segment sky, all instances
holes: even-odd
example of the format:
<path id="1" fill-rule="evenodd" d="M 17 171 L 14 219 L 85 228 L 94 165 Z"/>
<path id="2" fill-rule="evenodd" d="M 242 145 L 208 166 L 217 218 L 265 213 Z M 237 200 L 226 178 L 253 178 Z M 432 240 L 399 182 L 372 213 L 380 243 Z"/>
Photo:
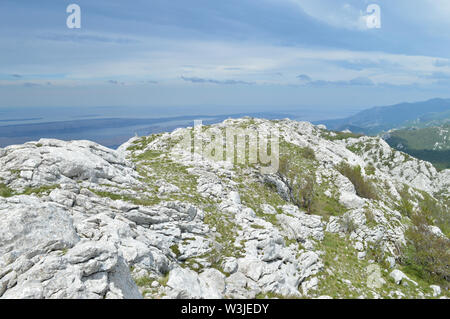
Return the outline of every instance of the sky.
<path id="1" fill-rule="evenodd" d="M 354 109 L 441 97 L 450 98 L 450 1 L 446 0 L 342 0 L 133 0 L 69 0 L 1 0 L 0 5 L 0 107 L 66 106 L 79 107 L 106 106 L 144 106 L 153 107 L 208 106 L 223 110 L 229 107 L 255 107 L 264 110 L 280 110 L 306 107 Z M 73 2 L 81 7 L 81 28 L 68 29 L 66 22 L 69 15 L 65 9 Z M 369 28 L 367 6 L 377 4 L 380 9 L 381 28 Z"/>

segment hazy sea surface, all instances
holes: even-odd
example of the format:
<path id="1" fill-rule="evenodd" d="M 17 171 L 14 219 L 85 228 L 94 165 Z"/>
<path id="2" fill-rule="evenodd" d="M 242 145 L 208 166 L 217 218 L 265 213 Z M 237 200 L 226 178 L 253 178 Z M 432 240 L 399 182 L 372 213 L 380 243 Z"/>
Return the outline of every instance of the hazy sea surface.
<path id="1" fill-rule="evenodd" d="M 192 126 L 194 120 L 201 119 L 207 124 L 217 123 L 229 118 L 235 118 L 246 116 L 274 119 L 288 118 L 299 120 L 311 121 L 344 117 L 354 113 L 354 110 L 347 110 L 343 108 L 335 108 L 334 111 L 314 108 L 288 108 L 288 109 L 248 107 L 188 107 L 59 107 L 0 108 L 0 147 L 32 141 L 36 141 L 42 138 L 54 138 L 64 140 L 77 140 L 82 139 L 94 141 L 108 147 L 116 148 L 133 136 L 139 136 L 168 131 L 181 127 Z"/>

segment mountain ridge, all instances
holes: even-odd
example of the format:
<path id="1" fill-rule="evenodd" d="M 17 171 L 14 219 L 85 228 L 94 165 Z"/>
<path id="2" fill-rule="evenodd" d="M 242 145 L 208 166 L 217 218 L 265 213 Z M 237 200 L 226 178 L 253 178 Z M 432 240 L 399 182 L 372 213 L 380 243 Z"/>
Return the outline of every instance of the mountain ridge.
<path id="1" fill-rule="evenodd" d="M 381 138 L 333 132 L 307 122 L 240 118 L 208 126 L 180 128 L 172 132 L 132 138 L 115 151 L 89 141 L 63 141 L 48 139 L 0 148 L 0 274 L 0 298 L 316 298 L 448 298 L 446 260 L 432 269 L 403 261 L 411 255 L 401 252 L 415 242 L 410 233 L 422 229 L 418 234 L 448 248 L 448 205 L 450 182 L 450 169 L 439 172 L 430 164 L 393 149 Z M 216 137 L 228 129 L 241 136 L 279 132 L 279 154 L 277 171 L 263 173 L 261 162 L 250 162 L 252 140 L 243 143 L 249 147 L 242 164 L 221 160 Z M 205 157 L 195 153 L 196 145 L 217 150 Z M 415 221 L 431 206 L 433 211 L 426 223 Z M 184 144 L 185 138 L 194 136 L 194 144 Z M 267 155 L 277 151 L 275 147 Z"/>
<path id="2" fill-rule="evenodd" d="M 380 106 L 371 108 L 361 111 L 354 115 L 346 118 L 333 120 L 316 121 L 314 124 L 324 124 L 330 129 L 340 131 L 348 129 L 356 133 L 375 135 L 383 131 L 387 131 L 391 129 L 420 124 L 421 119 L 427 121 L 427 118 L 439 117 L 440 112 L 448 117 L 450 109 L 450 99 L 435 98 L 423 102 L 407 103 L 403 103 L 387 106 Z"/>

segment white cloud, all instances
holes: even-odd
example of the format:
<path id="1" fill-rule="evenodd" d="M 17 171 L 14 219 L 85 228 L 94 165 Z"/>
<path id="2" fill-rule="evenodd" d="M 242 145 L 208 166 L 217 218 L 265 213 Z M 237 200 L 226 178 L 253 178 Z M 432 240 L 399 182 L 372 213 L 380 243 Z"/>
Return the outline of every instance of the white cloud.
<path id="1" fill-rule="evenodd" d="M 87 58 L 77 58 L 67 59 L 67 47 L 65 42 L 48 40 L 48 45 L 41 39 L 36 41 L 36 47 L 45 45 L 51 49 L 49 57 L 41 55 L 45 59 L 8 67 L 4 72 L 10 74 L 19 74 L 24 75 L 23 81 L 30 81 L 25 74 L 65 74 L 64 78 L 51 79 L 53 85 L 62 85 L 69 86 L 98 84 L 105 85 L 110 79 L 129 85 L 137 84 L 150 79 L 158 82 L 158 85 L 174 84 L 189 85 L 181 76 L 188 78 L 213 79 L 219 83 L 227 83 L 231 80 L 241 83 L 291 85 L 299 83 L 298 74 L 304 74 L 318 81 L 350 81 L 356 78 L 369 78 L 375 83 L 386 83 L 394 85 L 405 85 L 417 83 L 432 83 L 432 78 L 426 76 L 438 72 L 450 73 L 450 68 L 443 64 L 449 60 L 437 57 L 386 53 L 382 52 L 357 51 L 321 48 L 316 49 L 245 42 L 207 41 L 185 40 L 155 37 L 134 37 L 131 42 L 123 46 L 118 46 L 114 43 L 102 42 L 95 45 L 89 42 L 83 42 L 78 45 L 79 50 L 77 55 L 86 55 Z M 96 34 L 97 37 L 113 38 L 115 34 Z M 0 83 L 7 84 L 18 80 L 10 77 Z M 359 63 L 362 67 L 350 68 L 344 65 Z M 42 76 L 42 79 L 35 78 L 31 80 L 45 82 L 50 80 Z"/>
<path id="2" fill-rule="evenodd" d="M 76 65 L 67 65 L 63 72 L 68 74 L 66 80 L 76 79 L 82 81 L 100 79 L 104 80 L 115 79 L 119 81 L 131 82 L 151 78 L 163 83 L 174 82 L 184 82 L 179 77 L 213 79 L 220 81 L 232 80 L 262 84 L 266 83 L 287 84 L 298 83 L 297 75 L 306 74 L 314 79 L 330 81 L 349 81 L 354 78 L 365 77 L 372 79 L 375 83 L 380 81 L 392 84 L 411 84 L 423 79 L 420 75 L 446 70 L 436 64 L 437 58 L 430 56 L 419 56 L 360 51 L 321 49 L 314 49 L 242 43 L 199 41 L 183 41 L 153 38 L 151 39 L 142 39 L 143 46 L 137 46 L 132 55 Z M 348 62 L 355 61 L 365 61 L 369 66 L 372 61 L 373 67 L 353 69 L 340 66 L 336 61 Z"/>
<path id="3" fill-rule="evenodd" d="M 366 16 L 366 10 L 369 3 L 366 1 L 356 1 L 352 0 L 348 1 L 324 0 L 288 0 L 299 5 L 304 12 L 314 18 L 320 21 L 335 27 L 341 28 L 363 30 L 367 29 Z"/>
<path id="4" fill-rule="evenodd" d="M 334 27 L 355 30 L 367 30 L 367 7 L 371 4 L 378 4 L 381 8 L 381 16 L 383 21 L 384 13 L 389 13 L 389 17 L 391 25 L 396 23 L 392 19 L 397 19 L 403 23 L 407 22 L 410 26 L 422 26 L 419 28 L 435 32 L 438 30 L 441 35 L 445 34 L 448 35 L 450 30 L 441 27 L 450 25 L 450 1 L 448 0 L 387 0 L 283 0 L 296 4 L 308 15 L 322 22 Z"/>

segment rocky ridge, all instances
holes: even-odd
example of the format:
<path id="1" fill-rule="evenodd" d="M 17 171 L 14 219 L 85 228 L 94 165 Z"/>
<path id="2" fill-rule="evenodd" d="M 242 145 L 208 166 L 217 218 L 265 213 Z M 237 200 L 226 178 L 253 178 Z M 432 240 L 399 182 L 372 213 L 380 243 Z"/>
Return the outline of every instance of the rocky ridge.
<path id="1" fill-rule="evenodd" d="M 280 158 L 289 163 L 289 170 L 263 175 L 257 164 L 238 165 L 193 155 L 178 143 L 186 133 L 192 134 L 194 128 L 184 128 L 168 133 L 133 138 L 115 151 L 88 141 L 62 141 L 47 139 L 0 149 L 0 298 L 329 298 L 425 298 L 448 296 L 448 291 L 405 272 L 397 262 L 400 247 L 405 244 L 405 232 L 410 222 L 399 206 L 406 193 L 413 210 L 426 198 L 441 202 L 450 198 L 450 170 L 437 171 L 430 163 L 418 160 L 391 148 L 380 138 L 328 131 L 322 126 L 288 120 L 271 121 L 260 119 L 243 118 L 212 125 L 213 129 L 222 130 L 232 127 L 259 132 L 275 129 L 280 132 Z M 360 167 L 362 176 L 372 182 L 378 194 L 377 198 L 366 198 L 359 195 L 353 183 L 336 168 L 343 162 Z M 307 209 L 295 200 L 293 189 L 306 178 L 312 176 L 314 186 L 313 205 Z M 441 236 L 447 236 L 436 224 L 430 228 Z M 208 142 L 208 135 L 201 133 L 201 139 Z"/>

